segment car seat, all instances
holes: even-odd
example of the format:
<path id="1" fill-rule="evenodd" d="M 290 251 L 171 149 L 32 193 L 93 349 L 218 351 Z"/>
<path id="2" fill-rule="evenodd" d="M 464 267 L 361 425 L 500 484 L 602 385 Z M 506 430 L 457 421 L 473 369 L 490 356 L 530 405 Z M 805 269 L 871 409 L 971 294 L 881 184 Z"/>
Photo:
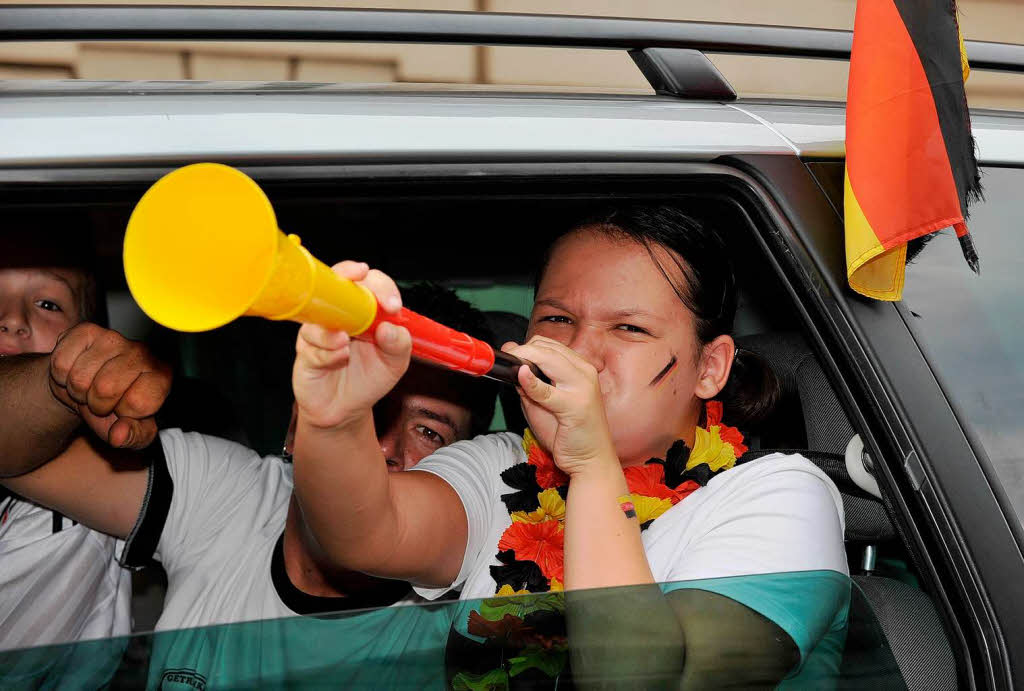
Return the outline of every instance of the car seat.
<path id="1" fill-rule="evenodd" d="M 934 691 L 957 688 L 956 663 L 935 605 L 923 591 L 901 581 L 874 573 L 878 544 L 897 540 L 897 533 L 883 503 L 854 484 L 846 469 L 844 451 L 855 432 L 829 381 L 803 338 L 790 332 L 750 335 L 736 340 L 738 346 L 764 357 L 779 379 L 782 393 L 776 413 L 751 437 L 762 446 L 751 454 L 766 454 L 769 444 L 785 446 L 797 437 L 805 443 L 798 448 L 784 448 L 806 456 L 831 478 L 843 496 L 846 539 L 849 555 L 860 555 L 859 563 L 851 563 L 851 577 L 856 586 L 852 595 L 848 633 L 839 687 L 859 688 L 869 684 L 875 689 L 900 688 Z M 885 647 L 890 650 L 899 672 L 886 663 Z M 803 429 L 794 429 L 793 420 L 801 420 Z"/>

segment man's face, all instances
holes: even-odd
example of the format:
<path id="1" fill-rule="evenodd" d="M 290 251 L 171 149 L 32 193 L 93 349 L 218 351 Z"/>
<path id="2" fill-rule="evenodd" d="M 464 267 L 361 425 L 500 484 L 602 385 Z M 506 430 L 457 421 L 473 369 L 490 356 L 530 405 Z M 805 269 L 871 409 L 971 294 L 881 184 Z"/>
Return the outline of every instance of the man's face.
<path id="1" fill-rule="evenodd" d="M 444 446 L 469 437 L 471 428 L 471 411 L 459 394 L 459 386 L 453 386 L 452 378 L 459 376 L 414 362 L 393 390 L 374 407 L 374 418 L 379 441 L 390 471 L 408 470 L 424 458 Z"/>
<path id="2" fill-rule="evenodd" d="M 81 289 L 82 277 L 74 270 L 58 268 L 10 268 L 0 270 L 0 356 L 35 352 L 39 353 L 52 351 L 60 334 L 81 321 L 78 293 Z"/>

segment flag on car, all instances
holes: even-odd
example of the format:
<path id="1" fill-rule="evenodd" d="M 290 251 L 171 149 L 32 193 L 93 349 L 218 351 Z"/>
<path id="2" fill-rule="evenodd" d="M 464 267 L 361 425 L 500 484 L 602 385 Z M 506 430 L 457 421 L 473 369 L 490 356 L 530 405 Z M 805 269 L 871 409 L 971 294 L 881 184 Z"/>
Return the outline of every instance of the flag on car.
<path id="1" fill-rule="evenodd" d="M 848 281 L 855 291 L 878 300 L 901 300 L 908 241 L 953 226 L 969 266 L 978 273 L 978 260 L 965 223 L 968 203 L 980 198 L 980 183 L 964 86 L 969 71 L 953 0 L 861 0 L 857 3 L 847 96 L 846 129 L 845 223 Z"/>

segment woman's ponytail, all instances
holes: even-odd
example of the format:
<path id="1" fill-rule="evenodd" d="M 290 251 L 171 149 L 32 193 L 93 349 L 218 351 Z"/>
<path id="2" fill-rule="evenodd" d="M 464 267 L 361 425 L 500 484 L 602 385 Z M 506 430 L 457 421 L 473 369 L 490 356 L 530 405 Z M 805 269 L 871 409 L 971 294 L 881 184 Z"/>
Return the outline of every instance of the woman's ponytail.
<path id="1" fill-rule="evenodd" d="M 722 402 L 724 410 L 724 420 L 727 424 L 741 428 L 762 421 L 772 412 L 780 396 L 780 382 L 766 360 L 752 352 L 737 348 L 729 377 L 725 386 L 716 398 Z"/>

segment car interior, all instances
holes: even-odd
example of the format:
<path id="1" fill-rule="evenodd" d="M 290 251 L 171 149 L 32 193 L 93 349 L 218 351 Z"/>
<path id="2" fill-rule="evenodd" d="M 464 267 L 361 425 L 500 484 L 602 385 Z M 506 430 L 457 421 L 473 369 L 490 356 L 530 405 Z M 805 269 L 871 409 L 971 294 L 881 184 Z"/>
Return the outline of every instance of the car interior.
<path id="1" fill-rule="evenodd" d="M 669 182 L 607 177 L 565 177 L 473 180 L 445 178 L 381 182 L 354 179 L 289 180 L 279 175 L 263 181 L 253 172 L 273 203 L 281 230 L 299 235 L 313 254 L 328 264 L 348 258 L 366 261 L 402 281 L 433 280 L 451 287 L 488 313 L 498 343 L 522 338 L 530 306 L 534 270 L 548 241 L 596 205 L 627 200 L 672 203 L 723 231 L 731 247 L 741 296 L 735 328 L 739 346 L 765 357 L 781 381 L 783 398 L 772 417 L 756 429 L 744 430 L 753 453 L 786 449 L 800 452 L 830 475 L 844 499 L 848 561 L 856 587 L 842 674 L 851 687 L 869 680 L 883 688 L 956 688 L 957 670 L 941 617 L 928 596 L 883 492 L 878 498 L 852 480 L 844 460 L 847 447 L 857 430 L 816 354 L 791 295 L 756 239 L 758 231 L 742 202 L 724 188 L 706 180 L 679 178 Z M 161 328 L 142 314 L 127 291 L 120 255 L 121 240 L 131 210 L 149 182 L 129 184 L 23 189 L 1 201 L 43 218 L 56 207 L 81 219 L 81 232 L 91 236 L 106 303 L 108 326 L 147 343 L 176 369 L 177 385 L 160 423 L 234 438 L 266 454 L 280 453 L 292 403 L 289 379 L 297 324 L 246 318 L 209 333 L 185 334 Z M 158 612 L 161 580 L 155 565 L 138 577 L 136 598 L 136 628 L 151 627 Z M 524 423 L 512 389 L 504 391 L 492 428 L 520 431 Z"/>

